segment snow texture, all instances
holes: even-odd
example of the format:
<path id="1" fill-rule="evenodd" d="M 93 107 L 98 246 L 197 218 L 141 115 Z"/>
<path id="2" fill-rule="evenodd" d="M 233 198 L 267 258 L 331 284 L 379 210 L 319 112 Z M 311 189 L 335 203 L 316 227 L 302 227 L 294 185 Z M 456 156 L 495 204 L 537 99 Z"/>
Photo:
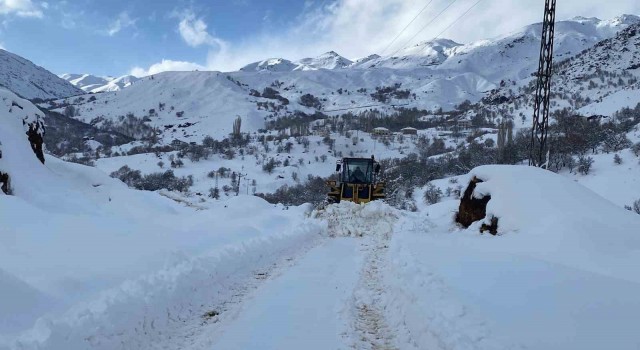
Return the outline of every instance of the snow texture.
<path id="1" fill-rule="evenodd" d="M 31 99 L 39 98 L 44 100 L 48 99 L 61 98 L 82 94 L 84 92 L 50 72 L 19 56 L 1 49 L 0 50 L 0 86 L 4 87 L 24 98 Z"/>

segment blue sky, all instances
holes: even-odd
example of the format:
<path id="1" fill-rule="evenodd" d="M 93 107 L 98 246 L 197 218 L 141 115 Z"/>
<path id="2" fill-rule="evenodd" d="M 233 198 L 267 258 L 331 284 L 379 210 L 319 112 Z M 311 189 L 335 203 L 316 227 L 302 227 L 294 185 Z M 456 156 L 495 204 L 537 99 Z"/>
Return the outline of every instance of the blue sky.
<path id="1" fill-rule="evenodd" d="M 314 56 L 333 49 L 351 60 L 382 51 L 429 0 L 124 0 L 0 0 L 0 46 L 56 73 L 89 73 L 97 75 L 151 74 L 166 70 L 208 69 L 230 71 L 254 61 L 275 57 L 293 59 Z M 540 20 L 543 4 L 542 0 L 482 0 L 460 23 L 445 32 L 443 36 L 462 43 L 503 34 Z M 454 0 L 434 0 L 421 15 L 395 43 L 393 48 L 432 38 L 468 9 L 477 0 L 458 0 L 440 17 L 422 32 L 418 29 Z M 624 13 L 640 14 L 640 4 L 635 0 L 624 0 L 605 3 L 600 0 L 558 0 L 559 19 L 582 15 L 608 19 Z M 405 41 L 417 34 L 415 41 Z"/>
<path id="2" fill-rule="evenodd" d="M 0 32 L 0 42 L 3 47 L 35 62 L 58 74 L 66 72 L 91 72 L 98 75 L 121 74 L 129 71 L 135 66 L 149 66 L 157 62 L 159 58 L 195 62 L 202 61 L 210 47 L 192 47 L 185 43 L 177 27 L 185 11 L 190 11 L 206 23 L 216 23 L 209 27 L 211 33 L 230 42 L 241 41 L 252 33 L 283 30 L 289 20 L 304 10 L 304 1 L 271 0 L 267 1 L 234 0 L 194 1 L 170 1 L 158 0 L 142 1 L 120 0 L 85 0 L 61 1 L 51 0 L 40 10 L 43 16 L 13 16 L 7 19 Z"/>

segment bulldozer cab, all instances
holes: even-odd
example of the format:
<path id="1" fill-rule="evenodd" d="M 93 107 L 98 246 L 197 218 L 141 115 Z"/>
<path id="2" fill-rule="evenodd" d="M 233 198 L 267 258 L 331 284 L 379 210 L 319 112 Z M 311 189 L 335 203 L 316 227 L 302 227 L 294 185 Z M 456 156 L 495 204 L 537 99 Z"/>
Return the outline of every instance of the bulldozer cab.
<path id="1" fill-rule="evenodd" d="M 338 171 L 342 170 L 340 177 L 341 182 L 348 183 L 370 184 L 374 182 L 374 169 L 377 164 L 373 159 L 361 158 L 343 158 L 342 164 L 338 163 L 337 168 Z"/>
<path id="2" fill-rule="evenodd" d="M 377 180 L 380 170 L 380 166 L 373 156 L 370 158 L 344 158 L 336 163 L 336 171 L 338 174 L 338 181 L 327 181 L 330 188 L 328 196 L 330 202 L 351 201 L 357 203 L 366 203 L 378 199 L 385 198 L 384 191 L 385 184 Z"/>

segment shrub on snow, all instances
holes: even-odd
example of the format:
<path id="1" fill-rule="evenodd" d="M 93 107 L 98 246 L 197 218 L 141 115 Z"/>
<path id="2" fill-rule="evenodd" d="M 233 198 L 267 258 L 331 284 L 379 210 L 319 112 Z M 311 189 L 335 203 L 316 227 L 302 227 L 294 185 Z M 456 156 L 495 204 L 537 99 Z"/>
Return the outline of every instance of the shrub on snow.
<path id="1" fill-rule="evenodd" d="M 586 175 L 588 175 L 590 171 L 591 167 L 594 162 L 594 158 L 590 157 L 581 156 L 578 161 L 578 170 L 581 174 Z"/>
<path id="2" fill-rule="evenodd" d="M 618 165 L 622 164 L 622 158 L 618 155 L 620 154 L 615 154 L 614 157 L 614 163 Z"/>
<path id="3" fill-rule="evenodd" d="M 425 202 L 430 205 L 435 204 L 441 201 L 443 194 L 440 188 L 437 187 L 431 183 L 427 183 L 427 188 L 424 195 Z"/>
<path id="4" fill-rule="evenodd" d="M 635 144 L 631 147 L 632 152 L 637 156 L 640 157 L 640 142 L 639 142 Z"/>
<path id="5" fill-rule="evenodd" d="M 175 191 L 186 192 L 193 184 L 193 180 L 191 176 L 185 177 L 176 177 L 171 169 L 164 172 L 151 173 L 143 176 L 139 170 L 134 170 L 125 165 L 118 170 L 111 173 L 110 176 L 119 179 L 130 187 L 131 187 L 141 190 L 154 191 L 164 189 Z"/>
<path id="6" fill-rule="evenodd" d="M 631 210 L 640 215 L 640 199 L 639 199 L 634 202 L 632 207 L 629 207 L 629 210 Z"/>

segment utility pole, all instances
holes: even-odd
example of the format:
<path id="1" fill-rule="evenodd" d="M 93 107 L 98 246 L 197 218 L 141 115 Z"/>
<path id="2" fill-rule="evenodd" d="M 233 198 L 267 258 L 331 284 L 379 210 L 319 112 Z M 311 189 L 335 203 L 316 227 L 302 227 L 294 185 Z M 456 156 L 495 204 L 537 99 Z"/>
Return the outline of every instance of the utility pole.
<path id="1" fill-rule="evenodd" d="M 238 173 L 238 178 L 236 192 L 236 196 L 238 196 L 239 195 L 242 178 L 245 177 L 245 180 L 247 175 L 242 173 L 244 170 L 244 166 L 242 166 L 241 170 L 242 171 Z"/>
<path id="2" fill-rule="evenodd" d="M 538 71 L 537 76 L 536 93 L 534 103 L 533 125 L 531 134 L 529 165 L 531 166 L 542 167 L 548 165 L 548 152 L 547 139 L 549 119 L 550 97 L 550 92 L 553 58 L 555 20 L 556 0 L 545 0 L 545 7 L 541 41 L 541 46 Z"/>

